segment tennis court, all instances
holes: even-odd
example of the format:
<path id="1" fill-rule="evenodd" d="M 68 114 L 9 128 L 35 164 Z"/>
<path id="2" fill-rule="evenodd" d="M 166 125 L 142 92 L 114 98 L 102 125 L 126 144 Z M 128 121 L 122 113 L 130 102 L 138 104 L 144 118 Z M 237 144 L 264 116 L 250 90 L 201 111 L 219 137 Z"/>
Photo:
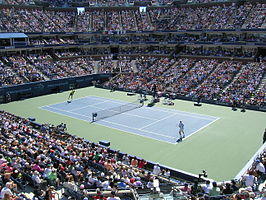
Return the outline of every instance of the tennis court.
<path id="1" fill-rule="evenodd" d="M 174 100 L 175 105 L 171 106 L 163 105 L 161 101 L 153 107 L 143 107 L 94 123 L 90 123 L 91 119 L 91 113 L 103 109 L 135 101 L 137 96 L 129 96 L 124 92 L 111 92 L 107 90 L 92 87 L 79 89 L 76 91 L 73 103 L 67 104 L 66 100 L 69 95 L 69 91 L 27 99 L 0 105 L 0 109 L 7 111 L 26 118 L 30 117 L 34 117 L 38 123 L 51 124 L 56 125 L 62 123 L 67 124 L 67 131 L 71 134 L 97 143 L 101 140 L 105 140 L 110 141 L 110 148 L 133 155 L 177 169 L 196 174 L 200 173 L 204 169 L 208 171 L 208 177 L 218 181 L 229 180 L 235 177 L 257 151 L 261 147 L 262 141 L 262 134 L 265 128 L 266 116 L 264 112 L 260 112 L 248 110 L 244 113 L 238 110 L 234 112 L 228 107 L 204 104 L 200 107 L 194 106 L 193 102 L 180 100 Z M 184 121 L 186 134 L 187 136 L 183 142 L 176 144 L 175 141 L 178 136 L 178 128 L 176 127 L 180 119 Z M 202 118 L 209 119 L 209 124 L 205 121 L 205 124 L 193 129 L 192 131 L 193 123 L 197 124 L 204 121 Z M 212 117 L 209 116 L 213 116 L 220 119 L 211 121 Z M 145 134 L 149 135 L 144 137 L 136 134 Z M 168 137 L 160 137 L 155 134 L 160 134 Z M 138 116 L 130 117 L 129 114 Z M 187 134 L 194 134 L 191 137 Z M 119 126 L 114 124 L 119 122 Z"/>
<path id="2" fill-rule="evenodd" d="M 192 113 L 179 111 L 178 110 L 155 107 L 148 107 L 145 105 L 141 107 L 94 122 L 103 126 L 120 130 L 145 137 L 151 138 L 157 140 L 175 144 L 179 137 L 178 130 L 178 124 L 181 119 L 185 125 L 185 132 L 186 136 L 185 139 L 219 119 L 218 117 L 211 116 Z M 98 112 L 104 110 L 127 104 L 128 102 L 117 100 L 94 96 L 89 96 L 81 98 L 72 101 L 72 103 L 63 102 L 50 105 L 43 106 L 40 108 L 53 112 L 89 122 L 92 122 L 92 113 Z M 108 115 L 108 110 L 106 111 Z"/>

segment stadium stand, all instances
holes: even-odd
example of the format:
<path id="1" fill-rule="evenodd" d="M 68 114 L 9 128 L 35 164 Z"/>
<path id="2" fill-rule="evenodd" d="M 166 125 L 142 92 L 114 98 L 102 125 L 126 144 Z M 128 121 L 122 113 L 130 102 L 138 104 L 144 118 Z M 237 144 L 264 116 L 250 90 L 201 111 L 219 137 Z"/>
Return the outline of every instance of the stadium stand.
<path id="1" fill-rule="evenodd" d="M 9 190 L 9 196 L 4 198 L 21 198 L 32 199 L 24 188 L 31 187 L 34 189 L 34 196 L 39 199 L 47 199 L 46 195 L 56 194 L 64 188 L 64 195 L 72 197 L 76 199 L 93 198 L 98 195 L 107 198 L 108 196 L 117 195 L 122 199 L 134 199 L 133 190 L 137 191 L 138 198 L 171 196 L 176 197 L 178 196 L 186 199 L 199 197 L 204 198 L 213 197 L 221 199 L 226 198 L 238 198 L 247 195 L 259 197 L 265 195 L 265 191 L 258 186 L 265 180 L 265 153 L 260 154 L 252 165 L 239 181 L 234 181 L 218 184 L 214 182 L 211 184 L 209 180 L 200 184 L 197 182 L 187 184 L 181 181 L 171 181 L 171 172 L 157 164 L 152 165 L 141 159 L 121 153 L 77 137 L 70 135 L 65 132 L 66 127 L 63 123 L 57 126 L 44 124 L 34 124 L 28 120 L 3 111 L 1 111 L 1 118 L 0 122 L 1 132 L 1 150 L 0 158 L 2 179 L 0 183 L 2 187 L 1 194 L 5 193 L 4 191 Z M 159 181 L 159 187 L 154 189 L 154 183 Z M 33 124 L 36 128 L 32 128 Z"/>
<path id="2" fill-rule="evenodd" d="M 245 28 L 243 29 L 265 28 L 265 16 L 263 10 L 266 4 L 254 4 L 247 3 L 238 7 L 236 4 L 226 5 L 220 5 L 209 7 L 203 7 L 161 8 L 150 9 L 145 12 L 140 12 L 138 9 L 130 10 L 113 11 L 109 10 L 93 10 L 85 11 L 83 14 L 79 15 L 74 11 L 58 11 L 34 9 L 18 9 L 13 7 L 2 9 L 1 22 L 2 31 L 35 32 L 71 32 L 75 31 L 79 32 L 84 31 L 119 31 L 124 30 L 129 31 L 142 31 L 165 30 L 191 30 L 214 29 L 234 29 Z M 84 24 L 82 22 L 86 19 Z M 131 21 L 130 25 L 127 24 Z"/>
<path id="3" fill-rule="evenodd" d="M 148 66 L 136 75 L 132 73 L 118 76 L 110 82 L 105 83 L 105 86 L 115 88 L 145 91 L 151 92 L 153 83 L 159 85 L 158 91 L 164 93 L 173 93 L 184 96 L 189 96 L 193 98 L 198 98 L 199 96 L 204 99 L 210 100 L 210 99 L 227 103 L 233 103 L 230 101 L 235 100 L 241 105 L 245 100 L 245 104 L 250 104 L 250 102 L 254 103 L 254 93 L 258 87 L 262 80 L 262 78 L 265 73 L 266 66 L 264 62 L 260 63 L 251 62 L 246 64 L 237 62 L 227 61 L 221 61 L 210 59 L 206 60 L 184 59 L 180 59 L 175 62 L 174 61 L 168 65 L 164 65 L 160 64 L 150 65 L 148 60 L 143 66 Z M 265 88 L 263 86 L 258 92 L 262 95 L 261 91 Z M 258 98 L 258 102 L 261 106 L 261 98 Z M 158 65 L 164 68 L 158 68 Z"/>
<path id="4" fill-rule="evenodd" d="M 244 104 L 254 109 L 266 109 L 266 74 L 265 31 L 266 25 L 265 4 L 258 1 L 236 2 L 226 2 L 219 0 L 189 0 L 187 4 L 172 7 L 173 0 L 163 0 L 151 1 L 145 13 L 132 5 L 138 1 L 119 0 L 70 1 L 59 0 L 49 1 L 50 7 L 35 6 L 32 0 L 6 0 L 0 6 L 0 33 L 21 32 L 28 36 L 24 45 L 18 46 L 14 38 L 0 38 L 0 78 L 1 96 L 8 96 L 10 91 L 17 87 L 26 87 L 31 84 L 42 87 L 46 81 L 61 81 L 84 76 L 110 74 L 115 78 L 104 77 L 97 83 L 100 87 L 130 91 L 151 92 L 152 84 L 157 84 L 160 95 L 169 94 L 179 98 L 192 99 L 200 97 L 207 102 L 230 105 L 234 100 L 240 105 Z M 211 183 L 207 180 L 204 184 L 192 181 L 187 184 L 182 180 L 176 180 L 168 170 L 130 155 L 124 154 L 74 136 L 67 134 L 61 126 L 47 125 L 39 125 L 38 131 L 29 120 L 1 111 L 0 126 L 0 175 L 1 194 L 6 190 L 11 190 L 12 196 L 31 199 L 27 195 L 26 187 L 34 188 L 34 195 L 39 199 L 51 198 L 55 191 L 64 188 L 65 195 L 78 199 L 90 198 L 99 199 L 118 196 L 123 199 L 150 198 L 159 198 L 161 194 L 187 199 L 202 199 L 212 197 L 216 199 L 237 199 L 266 197 L 266 191 L 258 186 L 265 181 L 265 153 L 260 154 L 252 165 L 239 180 L 223 183 Z M 76 3 L 89 4 L 84 13 L 78 14 L 75 8 L 58 9 L 53 7 L 61 6 L 65 7 Z M 80 81 L 91 83 L 97 76 Z M 153 185 L 159 180 L 160 191 Z M 13 94 L 12 94 L 12 101 L 20 98 Z M 27 97 L 37 96 L 42 94 L 31 94 Z M 58 87 L 56 91 L 66 89 Z M 0 198 L 9 199 L 8 195 Z"/>
<path id="5" fill-rule="evenodd" d="M 156 176 L 153 172 L 146 169 L 146 161 L 114 151 L 104 147 L 70 135 L 64 132 L 65 127 L 61 124 L 57 126 L 49 125 L 41 125 L 39 130 L 33 129 L 29 121 L 1 110 L 1 153 L 0 157 L 1 163 L 1 186 L 3 186 L 2 192 L 6 187 L 12 190 L 12 196 L 21 195 L 28 184 L 35 189 L 35 195 L 42 198 L 46 194 L 52 186 L 58 189 L 61 184 L 68 195 L 81 199 L 84 197 L 90 197 L 98 191 L 102 191 L 104 195 L 108 196 L 108 191 L 112 191 L 124 196 L 131 195 L 132 191 L 123 191 L 131 188 L 138 189 L 144 189 L 149 181 L 159 180 L 164 187 L 171 187 L 173 184 L 163 177 L 164 169 L 162 168 Z M 162 176 L 161 179 L 158 175 Z"/>

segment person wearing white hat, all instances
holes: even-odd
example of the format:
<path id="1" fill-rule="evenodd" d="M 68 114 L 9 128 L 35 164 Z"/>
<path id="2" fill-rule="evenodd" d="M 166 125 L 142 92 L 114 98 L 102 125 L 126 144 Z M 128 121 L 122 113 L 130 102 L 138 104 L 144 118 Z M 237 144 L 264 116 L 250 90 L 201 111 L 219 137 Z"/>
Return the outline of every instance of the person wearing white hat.
<path id="1" fill-rule="evenodd" d="M 158 175 L 161 173 L 161 169 L 158 163 L 156 163 L 153 168 L 153 174 Z"/>
<path id="2" fill-rule="evenodd" d="M 6 187 L 3 187 L 0 193 L 0 199 L 2 199 L 6 196 L 4 195 L 8 195 L 12 196 L 13 194 L 12 190 L 11 192 L 12 184 L 11 182 L 7 182 L 5 186 Z"/>

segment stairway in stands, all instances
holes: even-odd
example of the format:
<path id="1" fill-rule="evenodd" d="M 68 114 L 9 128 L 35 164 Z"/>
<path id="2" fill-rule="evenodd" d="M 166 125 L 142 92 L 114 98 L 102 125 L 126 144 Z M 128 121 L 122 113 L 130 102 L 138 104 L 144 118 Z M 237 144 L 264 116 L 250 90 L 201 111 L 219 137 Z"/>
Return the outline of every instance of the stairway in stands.
<path id="1" fill-rule="evenodd" d="M 134 73 L 137 73 L 138 71 L 136 64 L 136 60 L 132 60 L 131 62 L 131 66 L 133 70 Z"/>
<path id="2" fill-rule="evenodd" d="M 266 84 L 266 73 L 265 73 L 263 78 L 262 78 L 261 82 L 258 87 L 256 91 L 260 91 Z"/>
<path id="3" fill-rule="evenodd" d="M 252 8 L 248 14 L 247 20 L 245 22 L 242 26 L 242 28 L 265 28 L 266 20 L 265 14 L 266 8 L 264 8 L 261 4 L 257 4 Z"/>
<path id="4" fill-rule="evenodd" d="M 24 57 L 27 62 L 28 63 L 33 66 L 34 66 L 37 71 L 38 69 L 38 73 L 45 79 L 43 80 L 50 80 L 50 78 L 45 75 L 42 70 L 38 68 L 35 64 L 33 60 L 30 59 L 26 56 L 24 56 Z"/>
<path id="5" fill-rule="evenodd" d="M 237 80 L 241 74 L 244 68 L 243 66 L 235 76 L 231 82 L 231 83 L 226 86 L 223 90 L 224 93 L 236 80 Z"/>

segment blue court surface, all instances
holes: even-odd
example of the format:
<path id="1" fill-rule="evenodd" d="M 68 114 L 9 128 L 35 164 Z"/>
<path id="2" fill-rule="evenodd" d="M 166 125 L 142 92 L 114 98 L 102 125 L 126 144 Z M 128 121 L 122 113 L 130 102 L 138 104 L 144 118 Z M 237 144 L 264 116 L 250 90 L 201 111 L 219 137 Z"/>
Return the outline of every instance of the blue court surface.
<path id="1" fill-rule="evenodd" d="M 156 107 L 148 107 L 144 105 L 140 108 L 126 112 L 95 122 L 93 122 L 107 127 L 116 129 L 161 141 L 175 144 L 179 137 L 178 128 L 179 121 L 182 120 L 185 125 L 185 139 L 219 119 L 216 117 L 185 112 L 172 109 L 168 109 Z M 106 109 L 130 103 L 128 102 L 116 100 L 93 96 L 88 96 L 86 97 L 74 100 L 71 103 L 63 102 L 51 105 L 42 106 L 41 108 L 46 110 L 78 119 L 90 122 L 92 121 L 92 113 Z"/>

